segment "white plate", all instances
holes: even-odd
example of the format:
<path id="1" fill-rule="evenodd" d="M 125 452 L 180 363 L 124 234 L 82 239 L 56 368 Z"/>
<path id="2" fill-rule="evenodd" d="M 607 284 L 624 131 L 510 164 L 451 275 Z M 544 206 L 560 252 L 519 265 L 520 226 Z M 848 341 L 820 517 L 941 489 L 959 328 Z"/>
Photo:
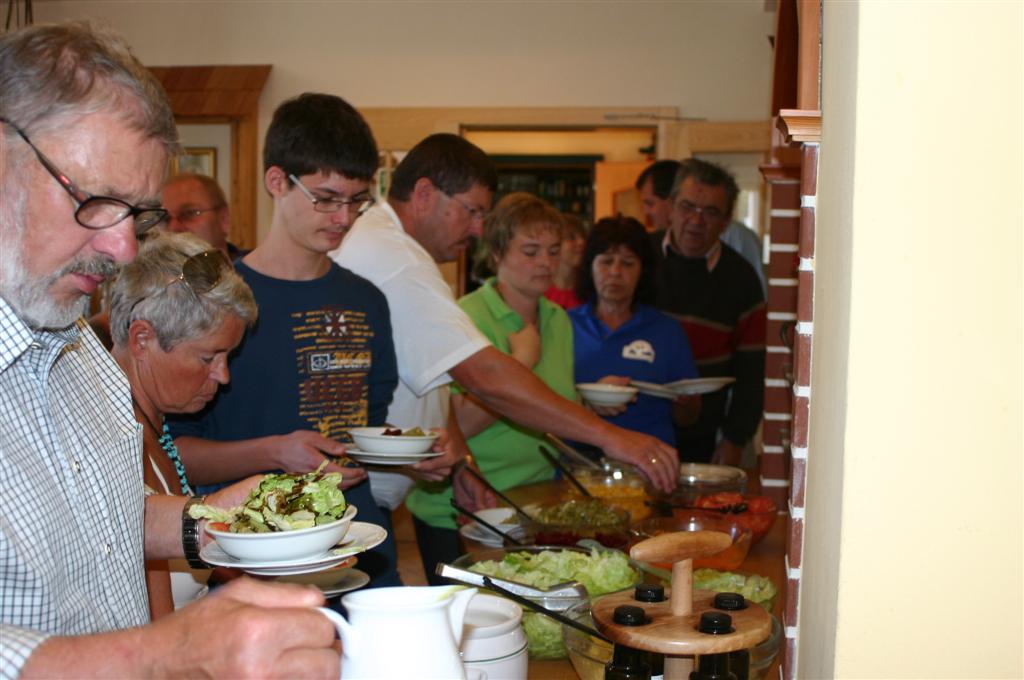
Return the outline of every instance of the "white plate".
<path id="1" fill-rule="evenodd" d="M 213 565 L 240 569 L 249 573 L 261 575 L 291 575 L 325 570 L 340 564 L 352 556 L 366 551 L 380 544 L 387 536 L 387 531 L 379 526 L 364 522 L 352 522 L 344 541 L 339 545 L 318 556 L 287 562 L 264 562 L 245 561 L 228 555 L 213 541 L 200 551 L 200 558 L 209 564 Z"/>
<path id="2" fill-rule="evenodd" d="M 345 567 L 311 573 L 283 576 L 276 580 L 282 582 L 316 586 L 328 597 L 351 591 L 366 585 L 370 580 L 369 575 L 358 569 Z"/>
<path id="3" fill-rule="evenodd" d="M 717 391 L 734 382 L 736 378 L 729 376 L 721 376 L 719 377 L 711 377 L 681 380 L 666 384 L 665 387 L 680 395 L 699 395 Z"/>
<path id="4" fill-rule="evenodd" d="M 632 380 L 630 384 L 637 388 L 640 393 L 651 396 L 673 400 L 680 394 L 662 385 L 658 384 L 635 380 Z"/>
<path id="5" fill-rule="evenodd" d="M 365 464 L 393 466 L 406 465 L 414 464 L 428 459 L 443 455 L 443 452 L 431 452 L 412 454 L 373 453 L 351 448 L 346 448 L 346 455 L 356 461 Z"/>

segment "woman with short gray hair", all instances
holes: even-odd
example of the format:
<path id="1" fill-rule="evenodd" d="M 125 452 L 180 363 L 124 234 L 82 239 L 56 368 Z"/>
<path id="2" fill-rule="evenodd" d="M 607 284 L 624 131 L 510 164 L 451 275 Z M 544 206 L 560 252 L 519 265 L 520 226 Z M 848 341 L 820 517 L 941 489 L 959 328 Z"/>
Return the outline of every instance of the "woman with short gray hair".
<path id="1" fill-rule="evenodd" d="M 136 417 L 143 426 L 144 476 L 148 492 L 191 495 L 192 490 L 174 444 L 164 423 L 164 413 L 193 413 L 202 409 L 229 380 L 227 357 L 257 318 L 257 308 L 250 287 L 237 275 L 222 253 L 191 234 L 153 233 L 144 240 L 135 260 L 123 268 L 109 291 L 110 325 L 114 345 L 111 353 L 128 378 Z M 151 614 L 155 618 L 196 597 L 210 572 L 190 570 L 184 560 L 159 563 L 146 562 Z"/>

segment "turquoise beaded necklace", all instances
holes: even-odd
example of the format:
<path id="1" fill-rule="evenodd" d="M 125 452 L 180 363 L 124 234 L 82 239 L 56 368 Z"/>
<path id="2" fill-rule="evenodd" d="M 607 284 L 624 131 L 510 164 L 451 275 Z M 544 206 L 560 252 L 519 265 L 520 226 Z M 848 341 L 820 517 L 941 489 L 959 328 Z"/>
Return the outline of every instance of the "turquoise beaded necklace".
<path id="1" fill-rule="evenodd" d="M 166 422 L 162 423 L 162 430 L 158 430 L 145 412 L 133 396 L 132 400 L 154 433 L 162 432 L 157 441 L 174 466 L 179 480 L 182 494 L 188 496 L 194 495 L 188 482 L 186 472 L 173 439 L 169 432 Z"/>

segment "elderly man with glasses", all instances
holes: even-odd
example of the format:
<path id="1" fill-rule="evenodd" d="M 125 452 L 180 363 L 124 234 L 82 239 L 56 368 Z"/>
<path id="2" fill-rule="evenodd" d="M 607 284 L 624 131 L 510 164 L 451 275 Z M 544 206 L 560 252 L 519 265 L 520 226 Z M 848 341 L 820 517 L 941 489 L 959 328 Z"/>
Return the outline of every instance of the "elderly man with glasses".
<path id="1" fill-rule="evenodd" d="M 241 579 L 152 626 L 149 622 L 143 559 L 198 559 L 201 531 L 184 513 L 186 497 L 143 493 L 141 426 L 134 417 L 127 380 L 81 317 L 95 288 L 136 255 L 138 236 L 164 219 L 157 198 L 167 159 L 177 146 L 173 116 L 161 88 L 118 37 L 79 25 L 33 27 L 0 36 L 0 490 L 0 674 L 1 678 L 183 676 L 187 677 L 310 676 L 337 678 L 340 660 L 333 646 L 333 627 L 313 608 L 324 600 L 317 592 Z M 208 503 L 229 508 L 243 498 L 251 484 L 229 488 L 207 498 Z"/>
<path id="2" fill-rule="evenodd" d="M 221 251 L 233 262 L 250 251 L 239 248 L 228 240 L 231 228 L 231 213 L 223 190 L 214 178 L 199 174 L 185 173 L 169 178 L 161 190 L 162 205 L 168 210 L 167 229 L 175 233 L 189 232 L 194 234 Z"/>
<path id="3" fill-rule="evenodd" d="M 680 320 L 687 335 L 701 377 L 735 377 L 731 388 L 704 395 L 700 417 L 693 426 L 677 427 L 676 438 L 682 460 L 738 465 L 741 452 L 760 422 L 763 403 L 766 313 L 763 293 L 756 272 L 735 250 L 722 244 L 720 237 L 730 222 L 739 189 L 733 177 L 718 165 L 691 158 L 681 163 L 672 188 L 668 231 L 655 235 L 659 264 L 656 280 L 656 306 Z"/>

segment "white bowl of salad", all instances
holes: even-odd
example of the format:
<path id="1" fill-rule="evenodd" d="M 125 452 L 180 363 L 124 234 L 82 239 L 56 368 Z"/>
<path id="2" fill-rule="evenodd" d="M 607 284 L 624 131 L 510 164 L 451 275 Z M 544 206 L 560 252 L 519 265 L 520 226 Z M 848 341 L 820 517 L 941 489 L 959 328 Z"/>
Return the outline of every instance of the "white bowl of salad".
<path id="1" fill-rule="evenodd" d="M 209 520 L 205 529 L 225 553 L 240 560 L 266 562 L 272 561 L 291 562 L 315 557 L 324 553 L 344 538 L 357 511 L 356 506 L 346 503 L 343 493 L 338 487 L 342 479 L 340 472 L 322 473 L 322 466 L 318 470 L 303 474 L 268 474 L 240 506 L 227 511 L 209 505 L 194 505 L 189 509 L 193 518 Z"/>
<path id="2" fill-rule="evenodd" d="M 425 431 L 418 427 L 405 429 L 386 427 L 356 427 L 348 430 L 356 446 L 360 451 L 377 454 L 398 454 L 403 455 L 428 453 L 439 435 L 434 432 Z"/>

